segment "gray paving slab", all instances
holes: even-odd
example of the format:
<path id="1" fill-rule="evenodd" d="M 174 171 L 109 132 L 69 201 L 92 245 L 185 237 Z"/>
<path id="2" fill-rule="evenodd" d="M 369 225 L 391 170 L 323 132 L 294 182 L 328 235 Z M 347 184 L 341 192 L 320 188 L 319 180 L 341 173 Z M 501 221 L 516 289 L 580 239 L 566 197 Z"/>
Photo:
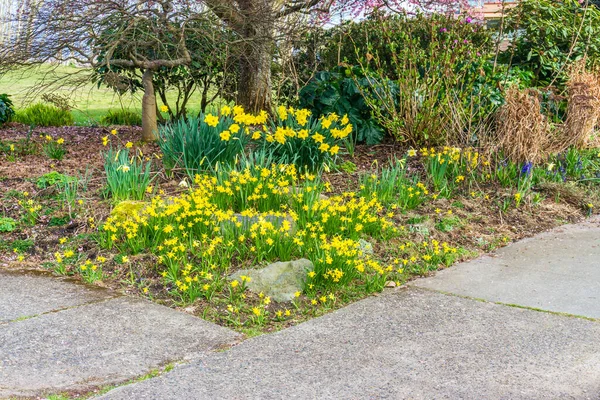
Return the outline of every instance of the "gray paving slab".
<path id="1" fill-rule="evenodd" d="M 538 235 L 532 238 L 517 242 L 498 250 L 495 254 L 457 265 L 439 272 L 433 277 L 414 281 L 412 285 L 425 288 L 479 298 L 490 301 L 521 305 L 550 311 L 566 313 L 600 319 L 600 222 L 596 219 L 580 224 L 568 225 Z"/>
<path id="2" fill-rule="evenodd" d="M 427 399 L 600 399 L 600 326 L 598 322 L 488 303 L 412 288 L 364 300 L 332 313 L 277 333 L 248 340 L 225 352 L 211 354 L 154 379 L 115 389 L 100 399 Z"/>
<path id="3" fill-rule="evenodd" d="M 29 319 L 0 325 L 0 398 L 15 396 L 35 396 L 41 393 L 55 393 L 67 390 L 86 390 L 92 387 L 118 383 L 144 374 L 152 369 L 172 361 L 196 357 L 201 353 L 234 343 L 239 339 L 239 335 L 232 331 L 200 319 L 144 300 L 121 297 L 44 315 Z"/>
<path id="4" fill-rule="evenodd" d="M 0 271 L 0 324 L 18 319 L 30 317 L 44 313 L 93 302 L 115 296 L 115 294 L 105 290 L 79 284 L 56 278 L 51 278 L 46 274 L 28 271 Z"/>

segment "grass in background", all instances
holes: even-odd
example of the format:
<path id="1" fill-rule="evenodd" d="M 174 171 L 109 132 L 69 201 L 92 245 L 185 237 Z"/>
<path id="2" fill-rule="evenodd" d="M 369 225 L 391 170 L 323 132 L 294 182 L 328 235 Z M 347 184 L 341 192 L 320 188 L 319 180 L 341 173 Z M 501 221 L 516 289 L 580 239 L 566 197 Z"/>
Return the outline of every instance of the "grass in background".
<path id="1" fill-rule="evenodd" d="M 45 93 L 53 93 L 67 95 L 75 106 L 72 114 L 76 125 L 93 125 L 98 123 L 110 110 L 123 109 L 133 112 L 141 116 L 141 98 L 143 93 L 139 91 L 133 95 L 129 94 L 119 96 L 111 89 L 104 87 L 99 88 L 91 82 L 85 82 L 81 84 L 54 84 L 57 80 L 66 76 L 72 78 L 84 80 L 89 70 L 80 67 L 66 66 L 43 65 L 35 69 L 12 71 L 0 77 L 0 93 L 6 93 L 10 95 L 16 110 L 24 109 L 30 105 L 39 102 L 41 95 Z M 200 109 L 200 97 L 193 96 L 189 104 L 190 115 Z M 49 86 L 32 96 L 31 91 L 41 85 Z"/>

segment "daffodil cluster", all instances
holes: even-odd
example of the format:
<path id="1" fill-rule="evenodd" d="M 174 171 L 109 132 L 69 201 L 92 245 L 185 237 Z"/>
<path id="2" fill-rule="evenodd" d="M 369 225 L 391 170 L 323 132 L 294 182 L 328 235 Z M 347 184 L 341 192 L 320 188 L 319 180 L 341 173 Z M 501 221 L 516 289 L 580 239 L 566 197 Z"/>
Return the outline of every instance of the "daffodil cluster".
<path id="1" fill-rule="evenodd" d="M 419 150 L 408 150 L 408 156 L 412 157 L 420 155 L 435 191 L 441 195 L 445 196 L 449 196 L 457 184 L 465 182 L 465 176 L 484 180 L 490 177 L 488 169 L 490 162 L 481 156 L 479 152 L 471 148 L 446 147 L 437 150 L 434 148 L 423 148 Z"/>
<path id="2" fill-rule="evenodd" d="M 437 270 L 440 266 L 450 266 L 460 255 L 459 248 L 450 245 L 446 242 L 441 243 L 434 239 L 419 243 L 407 242 L 399 244 L 396 250 L 396 258 L 391 262 L 398 273 L 408 272 L 414 274 L 427 275 L 429 272 Z"/>
<path id="3" fill-rule="evenodd" d="M 57 160 L 62 160 L 66 153 L 65 142 L 64 138 L 58 137 L 60 138 L 55 139 L 50 135 L 44 135 L 44 142 L 42 148 L 44 152 L 50 159 Z"/>
<path id="4" fill-rule="evenodd" d="M 287 164 L 294 164 L 302 168 L 306 167 L 315 170 L 322 166 L 331 164 L 347 141 L 353 129 L 347 116 L 341 117 L 334 113 L 317 118 L 312 117 L 310 111 L 305 109 L 297 109 L 280 106 L 277 110 L 277 115 L 271 123 L 262 127 L 262 131 L 258 130 L 253 133 L 253 139 L 262 141 L 262 147 L 275 156 L 279 162 Z"/>

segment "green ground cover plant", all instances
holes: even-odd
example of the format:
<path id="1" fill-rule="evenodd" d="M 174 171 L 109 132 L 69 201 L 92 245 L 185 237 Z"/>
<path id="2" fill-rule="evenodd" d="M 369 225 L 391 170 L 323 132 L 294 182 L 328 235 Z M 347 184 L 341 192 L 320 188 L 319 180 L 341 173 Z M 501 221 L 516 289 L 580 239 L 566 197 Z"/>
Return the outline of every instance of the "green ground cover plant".
<path id="1" fill-rule="evenodd" d="M 56 127 L 73 125 L 74 119 L 70 112 L 71 111 L 60 109 L 54 106 L 42 103 L 38 103 L 21 110 L 17 110 L 13 118 L 14 121 L 27 125 L 37 127 Z"/>
<path id="2" fill-rule="evenodd" d="M 121 109 L 117 110 L 109 110 L 99 121 L 100 124 L 109 126 L 112 125 L 122 125 L 137 126 L 141 126 L 142 122 L 141 116 L 137 113 L 133 111 L 125 109 Z"/>

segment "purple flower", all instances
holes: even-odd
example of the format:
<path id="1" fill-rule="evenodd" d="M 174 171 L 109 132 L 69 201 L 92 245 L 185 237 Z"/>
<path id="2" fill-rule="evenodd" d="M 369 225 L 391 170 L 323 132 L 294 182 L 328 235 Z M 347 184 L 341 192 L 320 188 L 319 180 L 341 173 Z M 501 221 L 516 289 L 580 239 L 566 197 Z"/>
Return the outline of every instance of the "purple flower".
<path id="1" fill-rule="evenodd" d="M 466 20 L 467 23 L 471 23 L 472 22 L 472 18 L 471 17 L 467 17 Z"/>
<path id="2" fill-rule="evenodd" d="M 532 162 L 526 162 L 523 166 L 521 170 L 521 175 L 529 176 L 531 173 L 533 165 Z"/>
<path id="3" fill-rule="evenodd" d="M 446 28 L 442 28 L 441 27 L 440 32 L 444 33 L 448 31 L 447 30 Z"/>

